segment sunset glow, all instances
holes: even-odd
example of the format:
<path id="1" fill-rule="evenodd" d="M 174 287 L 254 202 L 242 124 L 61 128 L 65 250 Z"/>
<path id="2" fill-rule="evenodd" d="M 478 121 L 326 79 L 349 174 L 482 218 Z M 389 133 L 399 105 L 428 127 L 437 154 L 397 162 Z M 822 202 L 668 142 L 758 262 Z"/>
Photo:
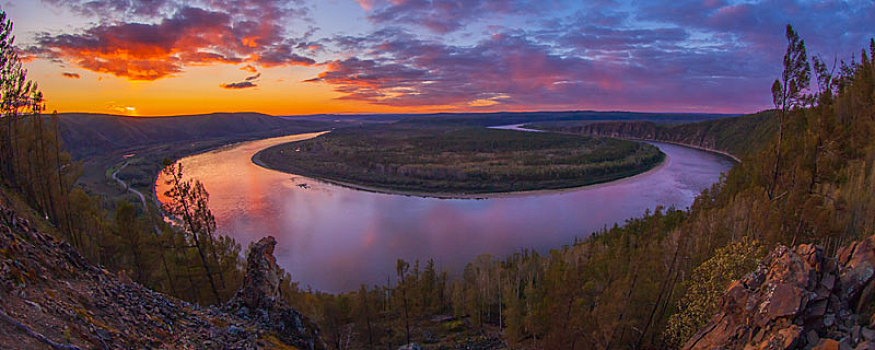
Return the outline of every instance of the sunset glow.
<path id="1" fill-rule="evenodd" d="M 248 111 L 280 115 L 331 113 L 376 113 L 469 111 L 602 110 L 744 113 L 770 108 L 768 93 L 771 81 L 779 74 L 785 24 L 792 23 L 807 41 L 810 54 L 848 60 L 875 34 L 870 22 L 875 16 L 875 5 L 870 1 L 651 1 L 647 2 L 617 1 L 441 0 L 248 0 L 144 1 L 70 0 L 5 1 L 1 4 L 16 24 L 17 41 L 31 78 L 41 84 L 50 111 L 107 113 L 143 116 Z"/>

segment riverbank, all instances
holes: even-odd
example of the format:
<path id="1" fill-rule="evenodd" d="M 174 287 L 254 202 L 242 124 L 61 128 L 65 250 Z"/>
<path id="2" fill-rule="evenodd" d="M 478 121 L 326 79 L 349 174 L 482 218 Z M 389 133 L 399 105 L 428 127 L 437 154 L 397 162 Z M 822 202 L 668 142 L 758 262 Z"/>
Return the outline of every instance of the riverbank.
<path id="1" fill-rule="evenodd" d="M 549 133 L 526 133 L 485 129 L 471 129 L 428 131 L 415 130 L 361 131 L 333 134 L 299 143 L 273 146 L 255 153 L 252 161 L 263 167 L 292 174 L 315 178 L 327 183 L 372 192 L 439 198 L 484 198 L 512 195 L 531 195 L 549 191 L 572 189 L 614 181 L 647 172 L 662 163 L 665 156 L 658 148 L 648 144 L 615 139 L 572 136 Z"/>
<path id="2" fill-rule="evenodd" d="M 671 144 L 654 143 L 667 157 L 661 164 L 641 174 L 601 184 L 573 188 L 480 195 L 450 195 L 446 200 L 425 194 L 378 191 L 333 184 L 295 173 L 291 174 L 266 168 L 253 162 L 253 155 L 271 143 L 260 142 L 240 145 L 181 159 L 187 177 L 200 179 L 210 193 L 210 207 L 217 220 L 218 233 L 233 237 L 244 246 L 268 233 L 286 242 L 278 262 L 299 280 L 323 291 L 340 292 L 355 288 L 362 283 L 371 284 L 385 279 L 384 270 L 393 268 L 398 256 L 423 259 L 433 258 L 448 270 L 461 271 L 465 264 L 481 254 L 504 255 L 523 247 L 543 251 L 572 241 L 645 212 L 660 207 L 686 208 L 702 190 L 710 186 L 732 165 L 730 160 L 710 153 Z M 310 266 L 331 266 L 333 273 L 327 276 Z M 363 267 L 359 261 L 370 261 Z"/>
<path id="3" fill-rule="evenodd" d="M 509 198 L 560 194 L 578 191 L 584 189 L 593 189 L 605 186 L 621 184 L 627 181 L 632 181 L 640 177 L 644 177 L 650 175 L 659 171 L 671 163 L 671 158 L 667 153 L 662 161 L 654 167 L 641 173 L 617 179 L 592 184 L 566 188 L 503 192 L 481 193 L 446 193 L 424 192 L 397 190 L 347 183 L 319 177 L 296 174 L 313 180 L 332 185 L 350 189 L 374 193 L 415 197 L 445 199 L 472 199 L 479 200 L 497 198 Z M 260 152 L 252 156 L 252 162 L 257 165 L 266 169 L 287 173 L 284 171 L 272 168 L 261 160 L 258 156 Z"/>

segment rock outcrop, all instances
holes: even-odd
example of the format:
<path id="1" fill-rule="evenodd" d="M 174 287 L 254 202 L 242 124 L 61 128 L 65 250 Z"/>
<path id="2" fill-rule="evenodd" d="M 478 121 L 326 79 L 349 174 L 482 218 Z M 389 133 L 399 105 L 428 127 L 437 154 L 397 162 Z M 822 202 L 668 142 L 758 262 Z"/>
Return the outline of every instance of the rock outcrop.
<path id="1" fill-rule="evenodd" d="M 247 256 L 246 269 L 243 285 L 225 305 L 225 310 L 239 317 L 256 322 L 259 327 L 272 330 L 283 343 L 291 344 L 300 349 L 314 350 L 328 348 L 319 337 L 317 325 L 295 310 L 289 307 L 281 297 L 280 289 L 281 271 L 277 264 L 273 254 L 276 243 L 274 237 L 268 236 L 253 244 Z"/>
<path id="2" fill-rule="evenodd" d="M 871 319 L 875 294 L 875 236 L 840 249 L 836 257 L 827 257 L 820 246 L 802 245 L 791 248 L 780 245 L 760 264 L 756 271 L 730 285 L 724 296 L 719 312 L 684 345 L 684 349 L 875 349 L 875 318 Z"/>
<path id="3" fill-rule="evenodd" d="M 256 246 L 270 249 L 259 250 L 255 265 L 250 264 L 248 283 L 238 294 L 246 307 L 235 309 L 234 313 L 187 303 L 148 289 L 122 276 L 118 276 L 88 262 L 69 245 L 37 230 L 26 220 L 4 206 L 0 197 L 0 349 L 230 349 L 289 348 L 289 344 L 300 349 L 319 349 L 323 343 L 316 335 L 315 326 L 298 313 L 286 307 L 278 299 L 277 269 L 270 254 L 274 243 Z"/>

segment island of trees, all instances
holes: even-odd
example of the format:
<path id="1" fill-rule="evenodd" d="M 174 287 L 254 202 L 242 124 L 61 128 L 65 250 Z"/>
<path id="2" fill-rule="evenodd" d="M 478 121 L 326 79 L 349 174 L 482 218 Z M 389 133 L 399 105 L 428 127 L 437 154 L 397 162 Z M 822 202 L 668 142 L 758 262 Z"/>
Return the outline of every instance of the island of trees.
<path id="1" fill-rule="evenodd" d="M 634 175 L 649 170 L 662 162 L 665 156 L 658 148 L 649 144 L 615 139 L 479 128 L 368 128 L 339 130 L 313 139 L 280 145 L 264 150 L 255 155 L 255 161 L 269 168 L 362 188 L 412 193 L 439 194 L 475 194 L 568 188 L 600 183 Z"/>

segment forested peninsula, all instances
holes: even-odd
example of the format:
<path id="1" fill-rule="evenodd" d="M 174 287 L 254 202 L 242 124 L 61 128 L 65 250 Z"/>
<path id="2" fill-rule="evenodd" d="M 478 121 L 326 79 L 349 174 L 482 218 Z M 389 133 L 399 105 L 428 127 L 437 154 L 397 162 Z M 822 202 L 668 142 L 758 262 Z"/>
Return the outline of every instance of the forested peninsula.
<path id="1" fill-rule="evenodd" d="M 504 193 L 510 192 L 569 188 L 601 183 L 642 173 L 660 164 L 666 156 L 656 147 L 645 143 L 607 138 L 478 128 L 395 128 L 338 130 L 313 139 L 275 146 L 257 153 L 253 158 L 259 164 L 273 169 L 351 186 L 381 191 L 436 195 Z"/>

